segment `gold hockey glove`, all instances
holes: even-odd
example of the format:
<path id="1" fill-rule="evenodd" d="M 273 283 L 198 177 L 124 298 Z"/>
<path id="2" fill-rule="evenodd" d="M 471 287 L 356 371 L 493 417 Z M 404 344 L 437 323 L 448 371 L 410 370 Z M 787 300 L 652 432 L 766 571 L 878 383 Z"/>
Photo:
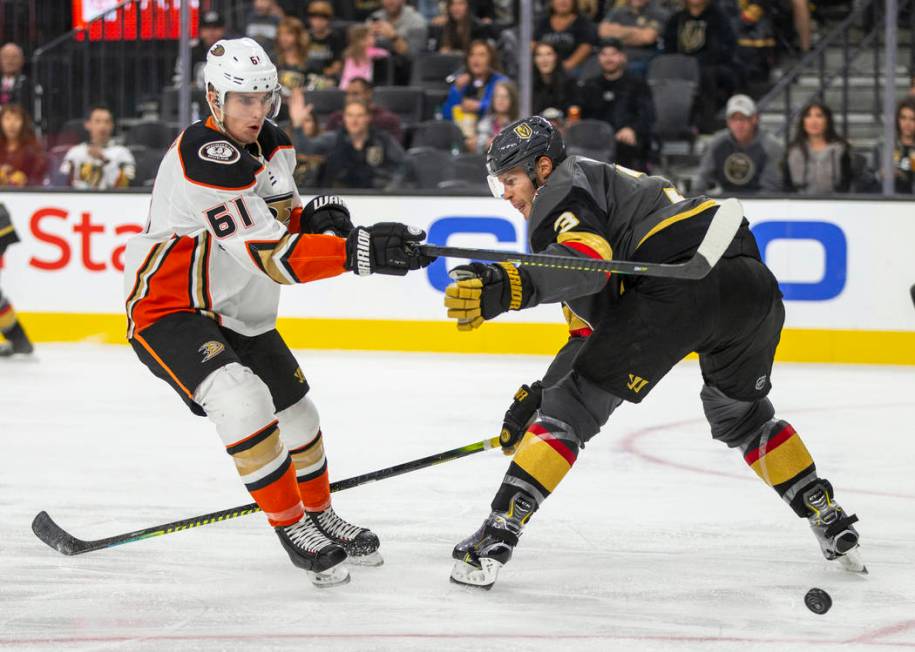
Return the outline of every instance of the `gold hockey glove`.
<path id="1" fill-rule="evenodd" d="M 509 310 L 521 310 L 530 302 L 531 286 L 526 272 L 509 263 L 488 264 L 473 263 L 455 267 L 449 274 L 455 282 L 446 287 L 444 306 L 448 308 L 447 316 L 456 319 L 458 330 L 472 330 L 479 327 L 485 320 L 489 320 Z"/>

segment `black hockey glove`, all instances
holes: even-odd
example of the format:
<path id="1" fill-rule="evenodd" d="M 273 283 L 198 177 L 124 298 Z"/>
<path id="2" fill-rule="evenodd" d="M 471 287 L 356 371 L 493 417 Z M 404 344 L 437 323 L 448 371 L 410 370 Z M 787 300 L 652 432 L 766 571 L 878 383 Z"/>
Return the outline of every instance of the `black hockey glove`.
<path id="1" fill-rule="evenodd" d="M 314 198 L 305 205 L 299 217 L 298 233 L 328 234 L 347 237 L 354 228 L 350 218 L 349 210 L 341 197 L 337 196 L 320 195 Z"/>
<path id="2" fill-rule="evenodd" d="M 348 235 L 346 243 L 346 258 L 345 267 L 359 275 L 366 275 L 374 273 L 403 276 L 409 271 L 426 267 L 434 261 L 434 257 L 421 255 L 414 246 L 423 240 L 426 236 L 425 232 L 419 228 L 398 223 L 379 223 L 368 227 L 357 227 Z"/>
<path id="3" fill-rule="evenodd" d="M 456 319 L 458 330 L 472 330 L 479 327 L 485 320 L 489 320 L 509 310 L 520 310 L 526 307 L 529 302 L 532 291 L 530 280 L 526 272 L 509 263 L 488 264 L 472 263 L 453 268 L 449 274 L 455 282 L 447 286 L 445 294 L 445 305 L 448 309 L 447 316 Z"/>
<path id="4" fill-rule="evenodd" d="M 513 455 L 521 441 L 528 427 L 533 421 L 541 403 L 542 395 L 542 384 L 539 380 L 529 385 L 523 384 L 514 395 L 514 400 L 504 416 L 502 428 L 500 435 L 500 444 L 505 455 Z"/>

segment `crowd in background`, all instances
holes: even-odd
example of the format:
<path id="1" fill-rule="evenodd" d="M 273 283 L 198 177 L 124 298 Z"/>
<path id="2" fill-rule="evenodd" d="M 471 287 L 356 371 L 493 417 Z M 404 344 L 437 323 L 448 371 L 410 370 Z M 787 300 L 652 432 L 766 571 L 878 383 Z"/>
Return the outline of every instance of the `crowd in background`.
<path id="1" fill-rule="evenodd" d="M 450 153 L 481 156 L 497 133 L 520 117 L 516 67 L 519 49 L 530 47 L 533 69 L 532 109 L 569 134 L 585 123 L 591 125 L 589 146 L 573 152 L 602 157 L 635 170 L 656 172 L 660 143 L 655 130 L 657 100 L 650 85 L 652 62 L 663 54 L 682 54 L 694 61 L 697 74 L 695 99 L 682 125 L 690 134 L 707 136 L 693 191 L 738 193 L 789 192 L 808 194 L 879 191 L 879 179 L 838 133 L 830 107 L 818 100 L 803 108 L 787 149 L 761 127 L 755 101 L 770 87 L 770 70 L 780 47 L 806 51 L 811 47 L 810 17 L 805 0 L 547 0 L 535 3 L 534 42 L 518 43 L 517 0 L 358 0 L 354 2 L 252 0 L 241 34 L 229 33 L 222 15 L 207 11 L 199 17 L 199 35 L 191 50 L 191 83 L 204 92 L 202 71 L 208 49 L 219 39 L 246 35 L 262 44 L 276 63 L 285 98 L 279 123 L 291 136 L 299 161 L 296 178 L 303 187 L 387 189 L 417 183 L 410 156 L 419 141 L 412 125 L 373 101 L 378 86 L 409 86 L 415 59 L 430 51 L 461 56 L 434 111 L 435 120 L 453 123 L 458 135 Z M 24 75 L 22 50 L 12 42 L 0 47 L 0 186 L 68 185 L 77 188 L 106 189 L 149 183 L 149 175 L 138 175 L 135 151 L 113 139 L 119 117 L 100 104 L 86 112 L 83 136 L 56 159 L 49 156 L 31 124 L 31 85 Z M 897 138 L 893 151 L 897 193 L 913 193 L 915 180 L 915 94 L 900 103 L 896 116 Z M 311 91 L 340 88 L 344 94 L 340 109 L 321 116 L 307 99 Z"/>

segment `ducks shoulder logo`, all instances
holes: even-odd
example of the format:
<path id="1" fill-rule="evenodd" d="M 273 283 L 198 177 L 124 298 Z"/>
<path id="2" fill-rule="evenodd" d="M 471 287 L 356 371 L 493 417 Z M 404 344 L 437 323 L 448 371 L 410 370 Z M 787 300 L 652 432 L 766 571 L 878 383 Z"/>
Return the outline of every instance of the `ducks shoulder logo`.
<path id="1" fill-rule="evenodd" d="M 225 347 L 223 343 L 211 340 L 199 347 L 198 351 L 203 355 L 203 359 L 201 360 L 201 364 L 205 363 L 212 359 L 224 351 Z"/>

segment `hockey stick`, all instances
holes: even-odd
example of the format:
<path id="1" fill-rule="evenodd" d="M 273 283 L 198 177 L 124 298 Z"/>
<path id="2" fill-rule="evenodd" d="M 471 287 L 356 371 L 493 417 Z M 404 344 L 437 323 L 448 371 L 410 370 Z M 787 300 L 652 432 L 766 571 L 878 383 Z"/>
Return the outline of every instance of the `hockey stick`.
<path id="1" fill-rule="evenodd" d="M 45 510 L 38 513 L 32 523 L 32 530 L 38 538 L 52 548 L 65 555 L 71 556 L 164 535 L 262 511 L 255 502 L 246 505 L 193 517 L 161 525 L 154 526 L 98 540 L 85 541 L 74 537 L 54 522 Z M 336 492 L 436 465 L 500 446 L 498 436 L 379 470 L 331 483 L 330 492 Z"/>
<path id="2" fill-rule="evenodd" d="M 727 199 L 722 202 L 694 256 L 687 262 L 678 264 L 637 262 L 622 260 L 601 260 L 545 254 L 530 254 L 493 250 L 427 245 L 418 245 L 419 252 L 428 256 L 444 256 L 473 259 L 495 262 L 509 262 L 514 264 L 572 271 L 588 271 L 695 280 L 705 277 L 718 261 L 732 241 L 744 217 L 742 207 L 737 199 Z"/>

